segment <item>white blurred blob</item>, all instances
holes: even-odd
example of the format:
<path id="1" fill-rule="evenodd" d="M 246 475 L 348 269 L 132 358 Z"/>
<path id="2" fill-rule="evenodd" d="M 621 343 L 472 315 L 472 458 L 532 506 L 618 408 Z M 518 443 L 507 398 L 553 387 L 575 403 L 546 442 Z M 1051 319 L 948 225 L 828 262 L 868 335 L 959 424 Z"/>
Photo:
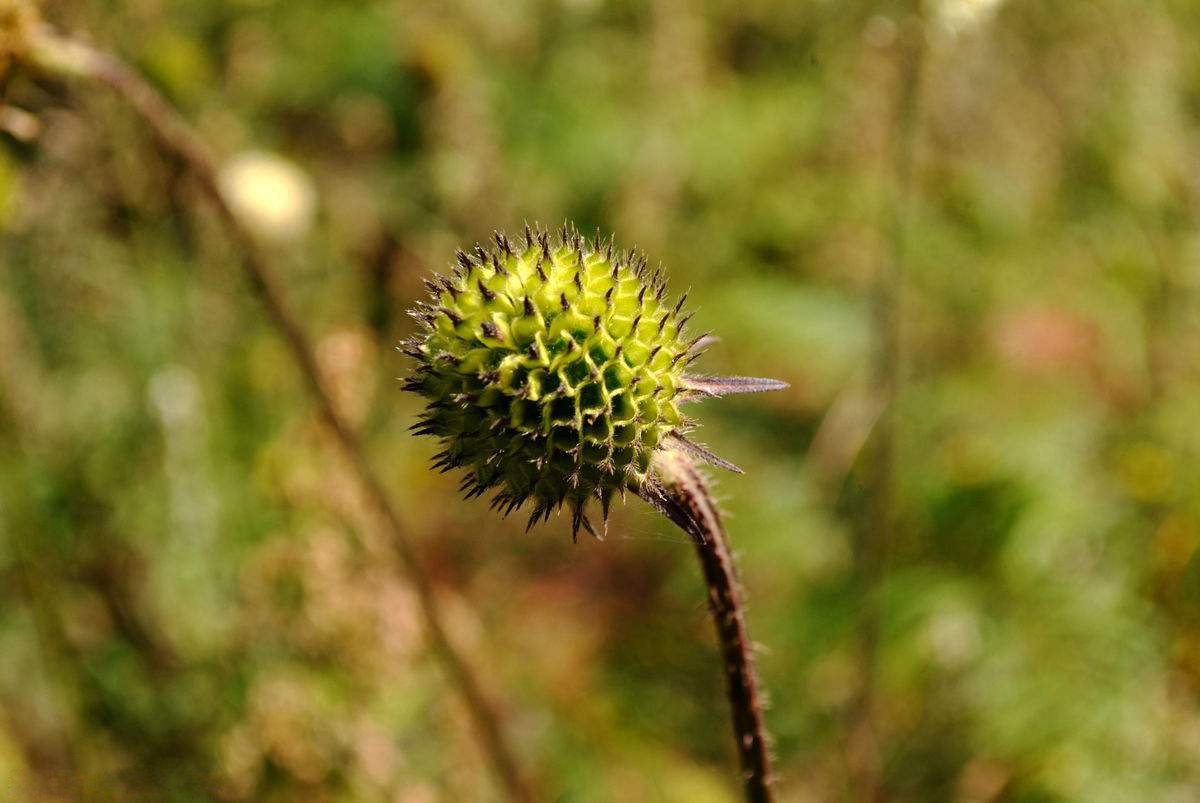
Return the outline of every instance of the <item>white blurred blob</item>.
<path id="1" fill-rule="evenodd" d="M 304 235 L 311 226 L 316 209 L 317 195 L 312 179 L 296 164 L 276 154 L 260 151 L 248 151 L 234 157 L 221 169 L 219 177 L 220 187 L 235 215 L 244 223 L 265 238 L 280 242 L 295 240 Z"/>
<path id="2" fill-rule="evenodd" d="M 220 519 L 219 496 L 213 484 L 213 468 L 209 460 L 207 419 L 202 388 L 196 375 L 186 367 L 168 364 L 152 376 L 146 389 L 147 404 L 161 426 L 163 471 L 166 480 L 169 523 L 162 546 L 163 568 L 155 574 L 154 585 L 164 611 L 170 612 L 186 606 L 190 616 L 173 617 L 175 635 L 183 645 L 199 649 L 209 647 L 223 639 L 232 621 L 215 613 L 223 610 L 218 583 L 213 575 L 211 552 Z"/>
<path id="3" fill-rule="evenodd" d="M 982 645 L 982 639 L 977 618 L 971 610 L 955 606 L 936 611 L 928 620 L 926 632 L 926 642 L 934 660 L 944 668 L 950 670 L 961 668 L 977 656 Z"/>
<path id="4" fill-rule="evenodd" d="M 194 374 L 183 366 L 166 366 L 150 379 L 147 390 L 149 404 L 161 423 L 164 442 L 164 467 L 170 490 L 170 507 L 174 534 L 181 543 L 206 544 L 214 538 L 216 522 L 215 495 L 209 486 L 209 470 L 205 450 L 205 422 L 200 385 Z"/>
<path id="5" fill-rule="evenodd" d="M 200 395 L 199 386 L 193 374 L 185 368 L 178 366 L 170 366 L 152 376 L 148 386 L 148 396 L 152 406 L 166 426 L 174 428 L 185 425 L 198 414 Z"/>
<path id="6" fill-rule="evenodd" d="M 1003 0 L 940 0 L 937 5 L 937 19 L 943 28 L 953 35 L 969 32 L 987 23 L 1002 4 Z"/>

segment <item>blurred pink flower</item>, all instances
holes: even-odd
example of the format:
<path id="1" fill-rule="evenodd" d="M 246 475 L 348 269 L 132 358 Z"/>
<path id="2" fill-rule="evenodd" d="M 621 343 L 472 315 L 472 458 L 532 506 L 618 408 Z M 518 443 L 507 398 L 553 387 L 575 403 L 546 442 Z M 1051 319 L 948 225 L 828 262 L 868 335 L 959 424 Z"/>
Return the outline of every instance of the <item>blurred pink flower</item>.
<path id="1" fill-rule="evenodd" d="M 1068 311 L 1045 306 L 1032 306 L 1005 313 L 993 326 L 991 336 L 993 346 L 1003 362 L 1015 370 L 1028 373 L 1043 374 L 1074 368 L 1092 369 L 1095 365 L 1099 340 L 1097 328 L 1094 323 Z"/>

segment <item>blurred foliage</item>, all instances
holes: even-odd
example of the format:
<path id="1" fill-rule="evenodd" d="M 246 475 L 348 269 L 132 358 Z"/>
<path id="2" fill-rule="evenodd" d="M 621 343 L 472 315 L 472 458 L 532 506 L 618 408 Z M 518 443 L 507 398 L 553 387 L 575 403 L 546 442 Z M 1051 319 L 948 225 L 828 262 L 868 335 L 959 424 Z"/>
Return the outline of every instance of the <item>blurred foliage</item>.
<path id="1" fill-rule="evenodd" d="M 863 800 L 851 750 L 861 700 L 867 699 L 888 801 L 1192 801 L 1200 788 L 1200 316 L 1200 6 L 1193 0 L 927 0 L 917 21 L 901 2 L 540 0 L 423 2 L 347 0 L 53 0 L 45 16 L 127 56 L 166 92 L 218 151 L 246 168 L 226 174 L 241 209 L 271 240 L 288 293 L 319 345 L 319 355 L 430 565 L 453 629 L 502 699 L 515 746 L 556 801 L 728 801 L 737 795 L 727 713 L 697 568 L 684 540 L 634 501 L 617 513 L 606 542 L 571 545 L 564 519 L 529 533 L 455 497 L 456 479 L 426 470 L 433 447 L 406 434 L 419 403 L 397 392 L 407 307 L 428 271 L 443 269 L 455 248 L 531 219 L 611 232 L 665 263 L 676 291 L 692 286 L 700 325 L 722 335 L 703 370 L 783 377 L 790 392 L 704 404 L 701 437 L 748 472 L 719 478 L 758 640 L 785 801 Z M 20 801 L 426 801 L 499 799 L 465 712 L 426 646 L 410 587 L 372 531 L 358 493 L 195 185 L 106 93 L 13 74 L 2 99 L 34 117 L 0 117 L 0 799 Z M 867 480 L 879 399 L 869 369 L 881 338 L 872 312 L 879 271 L 901 271 L 894 512 L 898 530 L 882 556 L 855 535 L 876 489 Z M 909 141 L 899 112 L 910 42 L 921 52 Z M 897 158 L 911 146 L 912 188 L 896 192 Z"/>

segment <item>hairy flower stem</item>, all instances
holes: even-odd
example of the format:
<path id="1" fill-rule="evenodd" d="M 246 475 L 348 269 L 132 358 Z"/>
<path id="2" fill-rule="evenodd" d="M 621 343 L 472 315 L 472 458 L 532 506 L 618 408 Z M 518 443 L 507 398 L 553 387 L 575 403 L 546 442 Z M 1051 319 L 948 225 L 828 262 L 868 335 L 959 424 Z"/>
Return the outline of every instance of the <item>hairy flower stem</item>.
<path id="1" fill-rule="evenodd" d="M 376 514 L 380 526 L 405 568 L 416 593 L 432 645 L 467 705 L 490 763 L 511 799 L 524 802 L 537 799 L 518 767 L 514 752 L 501 727 L 497 710 L 484 692 L 475 669 L 451 641 L 443 623 L 434 588 L 414 547 L 408 542 L 390 497 L 370 464 L 355 433 L 336 406 L 319 369 L 314 350 L 298 321 L 288 307 L 269 269 L 265 254 L 231 209 L 218 184 L 215 163 L 204 142 L 162 95 L 122 60 L 76 40 L 63 38 L 38 25 L 28 27 L 23 48 L 16 51 L 33 65 L 50 74 L 96 82 L 106 86 L 135 111 L 157 137 L 162 146 L 186 166 L 215 207 L 224 226 L 239 252 L 244 273 L 264 306 L 267 316 L 286 342 L 292 358 L 316 400 L 321 417 L 329 427 Z"/>
<path id="2" fill-rule="evenodd" d="M 668 452 L 657 460 L 662 480 L 661 496 L 650 502 L 693 538 L 708 590 L 708 599 L 721 652 L 746 798 L 753 803 L 772 800 L 771 761 L 751 643 L 748 637 L 741 595 L 727 536 L 716 504 L 706 483 L 689 458 L 678 452 Z"/>

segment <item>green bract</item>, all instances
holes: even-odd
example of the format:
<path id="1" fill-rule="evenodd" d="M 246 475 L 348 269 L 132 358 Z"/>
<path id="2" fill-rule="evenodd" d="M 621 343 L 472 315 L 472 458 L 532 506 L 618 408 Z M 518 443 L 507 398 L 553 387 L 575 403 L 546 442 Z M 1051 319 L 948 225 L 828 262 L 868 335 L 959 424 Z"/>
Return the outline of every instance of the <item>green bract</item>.
<path id="1" fill-rule="evenodd" d="M 566 227 L 553 242 L 547 232 L 526 228 L 522 246 L 497 233 L 495 248 L 460 252 L 453 273 L 427 282 L 433 303 L 421 303 L 412 312 L 425 331 L 402 347 L 419 365 L 404 387 L 428 398 L 429 406 L 414 430 L 439 437 L 445 449 L 436 456 L 436 467 L 467 469 L 462 489 L 472 496 L 496 489 L 493 505 L 507 514 L 529 500 L 534 505 L 529 525 L 568 502 L 573 512 L 573 525 L 594 532 L 583 511 L 588 499 L 598 499 L 605 517 L 614 493 L 628 489 L 643 495 L 657 484 L 652 474 L 652 454 L 663 448 L 681 448 L 732 468 L 682 436 L 690 425 L 679 406 L 692 398 L 742 390 L 769 389 L 742 384 L 767 380 L 690 377 L 684 370 L 711 338 L 685 335 L 684 298 L 668 303 L 661 271 L 648 269 L 644 256 L 596 241 L 589 243 Z"/>

